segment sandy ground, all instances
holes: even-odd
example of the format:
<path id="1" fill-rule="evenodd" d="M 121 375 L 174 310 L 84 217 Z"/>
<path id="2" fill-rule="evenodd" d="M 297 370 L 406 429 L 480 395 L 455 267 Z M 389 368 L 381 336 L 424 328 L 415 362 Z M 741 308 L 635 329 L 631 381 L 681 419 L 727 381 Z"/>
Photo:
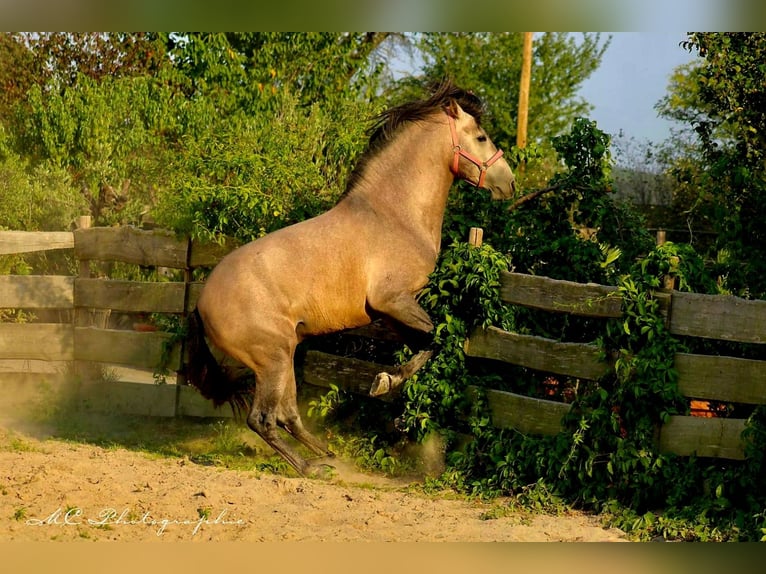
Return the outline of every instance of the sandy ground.
<path id="1" fill-rule="evenodd" d="M 183 458 L 159 458 L 118 448 L 110 449 L 24 435 L 16 431 L 0 430 L 0 541 L 71 541 L 75 540 L 168 541 L 195 540 L 224 541 L 624 541 L 621 531 L 602 529 L 595 518 L 578 513 L 556 516 L 501 512 L 498 518 L 486 519 L 486 514 L 506 506 L 508 501 L 498 500 L 486 503 L 445 496 L 426 496 L 396 482 L 347 472 L 328 481 L 285 477 L 271 474 L 239 471 L 197 465 Z"/>
<path id="2" fill-rule="evenodd" d="M 197 464 L 184 457 L 160 457 L 119 446 L 104 448 L 88 443 L 61 440 L 45 422 L 44 410 L 60 399 L 53 396 L 40 401 L 45 392 L 26 381 L 14 385 L 2 380 L 3 397 L 0 401 L 0 541 L 253 541 L 374 542 L 397 541 L 419 542 L 432 541 L 625 541 L 622 531 L 602 528 L 596 517 L 574 512 L 554 516 L 511 511 L 507 500 L 477 501 L 447 493 L 426 495 L 411 482 L 362 473 L 350 464 L 333 459 L 337 470 L 330 479 L 307 479 L 256 471 L 244 471 Z M 64 411 L 66 416 L 78 417 L 75 411 Z"/>

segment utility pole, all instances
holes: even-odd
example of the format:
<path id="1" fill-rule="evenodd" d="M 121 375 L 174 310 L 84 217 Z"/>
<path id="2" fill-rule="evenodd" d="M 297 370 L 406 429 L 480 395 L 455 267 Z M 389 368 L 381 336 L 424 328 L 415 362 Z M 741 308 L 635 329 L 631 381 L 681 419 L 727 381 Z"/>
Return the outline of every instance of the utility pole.
<path id="1" fill-rule="evenodd" d="M 524 32 L 523 41 L 521 79 L 520 84 L 518 114 L 517 133 L 517 147 L 522 148 L 526 147 L 527 139 L 528 110 L 529 102 L 529 95 L 531 75 L 532 47 L 533 32 Z"/>

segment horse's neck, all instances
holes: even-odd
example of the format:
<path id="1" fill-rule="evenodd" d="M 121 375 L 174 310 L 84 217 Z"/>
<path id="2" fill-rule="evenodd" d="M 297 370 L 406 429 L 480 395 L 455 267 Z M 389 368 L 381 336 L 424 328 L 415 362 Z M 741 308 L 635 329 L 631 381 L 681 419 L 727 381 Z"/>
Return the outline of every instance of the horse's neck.
<path id="1" fill-rule="evenodd" d="M 365 198 L 375 211 L 389 217 L 409 232 L 428 242 L 438 252 L 440 244 L 442 224 L 448 193 L 455 178 L 449 170 L 449 135 L 432 123 L 411 125 L 384 149 L 366 166 L 363 176 L 352 193 Z"/>

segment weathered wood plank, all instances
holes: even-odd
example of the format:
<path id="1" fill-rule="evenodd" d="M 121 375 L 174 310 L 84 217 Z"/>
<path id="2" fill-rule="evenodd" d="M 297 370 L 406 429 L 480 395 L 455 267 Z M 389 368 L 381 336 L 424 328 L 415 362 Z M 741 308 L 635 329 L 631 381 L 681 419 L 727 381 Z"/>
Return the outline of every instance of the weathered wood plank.
<path id="1" fill-rule="evenodd" d="M 46 374 L 50 375 L 59 374 L 65 372 L 70 363 L 66 361 L 52 361 L 25 359 L 0 359 L 0 375 L 15 374 Z"/>
<path id="2" fill-rule="evenodd" d="M 358 394 L 368 396 L 375 376 L 382 371 L 390 371 L 392 367 L 352 358 L 342 357 L 312 350 L 307 352 L 303 368 L 303 381 L 313 385 L 329 388 L 332 383 L 340 388 Z M 391 394 L 377 397 L 382 400 L 392 400 Z"/>
<path id="3" fill-rule="evenodd" d="M 562 431 L 562 419 L 569 411 L 571 406 L 565 403 L 535 398 L 508 392 L 490 389 L 484 389 L 491 414 L 492 425 L 498 428 L 512 428 L 526 434 L 555 435 Z M 469 387 L 469 392 L 475 393 L 481 391 L 476 387 Z"/>
<path id="4" fill-rule="evenodd" d="M 485 329 L 476 329 L 465 342 L 465 354 L 472 357 L 492 359 L 552 373 L 593 380 L 597 380 L 606 374 L 611 370 L 611 366 L 600 360 L 601 351 L 594 345 L 575 343 L 566 343 L 540 337 L 507 332 L 495 327 Z"/>
<path id="5" fill-rule="evenodd" d="M 599 285 L 592 283 L 584 284 L 519 273 L 503 272 L 501 276 L 501 299 L 505 302 L 545 310 L 595 317 L 619 317 L 622 313 L 621 306 L 622 302 L 616 287 Z"/>
<path id="6" fill-rule="evenodd" d="M 28 324 L 0 323 L 0 359 L 22 359 L 52 361 L 70 361 L 74 359 L 74 344 L 72 326 L 63 324 Z"/>
<path id="7" fill-rule="evenodd" d="M 102 329 L 90 327 L 74 327 L 74 352 L 76 360 L 120 364 L 146 368 L 158 368 L 161 362 L 164 343 L 170 339 L 171 335 L 167 333 L 155 332 L 144 333 L 138 332 Z M 171 371 L 180 369 L 181 362 L 179 345 L 175 345 L 171 353 L 167 366 Z"/>
<path id="8" fill-rule="evenodd" d="M 190 282 L 187 287 L 188 291 L 186 307 L 186 312 L 191 312 L 195 307 L 200 294 L 204 285 L 204 282 Z"/>
<path id="9" fill-rule="evenodd" d="M 114 311 L 135 312 L 183 313 L 185 284 L 178 282 L 145 282 L 78 278 L 74 284 L 74 304 L 79 307 L 98 308 L 107 308 Z"/>
<path id="10" fill-rule="evenodd" d="M 111 260 L 147 266 L 160 266 L 174 268 L 185 268 L 187 258 L 188 240 L 178 238 L 173 234 L 161 231 L 146 231 L 127 226 L 119 227 L 98 227 L 74 230 L 74 245 L 76 257 L 80 260 Z"/>
<path id="11" fill-rule="evenodd" d="M 346 331 L 346 334 L 361 337 L 389 341 L 403 342 L 402 337 L 395 331 L 381 320 L 377 320 L 367 325 Z"/>
<path id="12" fill-rule="evenodd" d="M 198 267 L 213 267 L 227 254 L 239 246 L 239 242 L 232 238 L 225 238 L 223 244 L 207 242 L 201 242 L 197 240 L 191 240 L 189 259 L 189 266 L 193 268 Z"/>
<path id="13" fill-rule="evenodd" d="M 58 249 L 70 249 L 74 247 L 74 240 L 72 232 L 49 232 L 27 231 L 0 231 L 0 255 L 17 254 Z"/>
<path id="14" fill-rule="evenodd" d="M 3 275 L 0 278 L 0 308 L 47 309 L 59 309 L 72 308 L 74 301 L 74 277 L 64 276 L 43 276 L 31 275 L 27 276 Z"/>
<path id="15" fill-rule="evenodd" d="M 675 357 L 675 368 L 678 373 L 678 386 L 683 395 L 689 397 L 752 404 L 766 404 L 766 362 L 730 357 L 678 353 Z"/>
<path id="16" fill-rule="evenodd" d="M 89 381 L 78 383 L 74 392 L 80 406 L 85 409 L 113 414 L 128 414 L 150 416 L 160 416 L 171 417 L 175 415 L 177 389 L 175 385 L 161 385 L 118 381 L 110 382 L 100 382 Z"/>
<path id="17" fill-rule="evenodd" d="M 766 301 L 756 300 L 747 300 L 732 296 L 694 294 L 696 293 L 673 292 L 670 329 L 672 334 L 753 343 L 766 343 Z"/>
<path id="18" fill-rule="evenodd" d="M 183 385 L 178 387 L 178 396 L 176 416 L 205 417 L 234 418 L 233 410 L 227 403 L 219 407 L 215 407 L 212 402 L 201 395 L 198 390 L 192 387 Z"/>
<path id="19" fill-rule="evenodd" d="M 741 434 L 745 427 L 745 419 L 708 418 L 684 416 L 671 416 L 668 422 L 662 426 L 660 434 L 660 451 L 685 456 L 689 456 L 695 454 L 700 457 L 711 457 L 741 460 L 745 458 L 744 451 L 744 443 L 741 438 Z"/>

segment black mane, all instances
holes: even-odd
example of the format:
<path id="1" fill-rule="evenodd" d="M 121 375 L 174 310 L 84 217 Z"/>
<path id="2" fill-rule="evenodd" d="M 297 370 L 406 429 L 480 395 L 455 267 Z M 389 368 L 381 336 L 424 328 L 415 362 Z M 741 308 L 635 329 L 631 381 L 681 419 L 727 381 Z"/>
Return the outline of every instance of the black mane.
<path id="1" fill-rule="evenodd" d="M 430 94 L 427 98 L 404 103 L 384 111 L 376 117 L 372 126 L 368 131 L 370 135 L 367 150 L 361 157 L 353 171 L 349 177 L 343 198 L 356 186 L 359 181 L 366 164 L 392 141 L 396 132 L 402 125 L 426 119 L 435 113 L 441 111 L 446 111 L 454 101 L 467 113 L 474 117 L 478 124 L 484 111 L 484 105 L 480 98 L 471 92 L 457 87 L 449 80 L 445 80 L 437 84 L 431 86 Z"/>

